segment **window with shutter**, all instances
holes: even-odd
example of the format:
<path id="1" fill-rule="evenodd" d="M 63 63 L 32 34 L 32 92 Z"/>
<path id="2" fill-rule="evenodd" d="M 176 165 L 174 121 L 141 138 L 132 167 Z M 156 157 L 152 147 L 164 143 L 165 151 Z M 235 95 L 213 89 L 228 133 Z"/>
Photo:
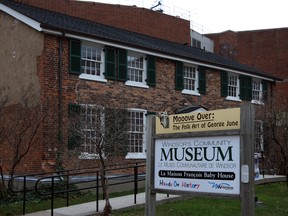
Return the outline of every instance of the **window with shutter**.
<path id="1" fill-rule="evenodd" d="M 195 95 L 200 96 L 199 87 L 205 92 L 205 84 L 206 86 L 205 74 L 204 70 L 202 71 L 203 73 L 201 74 L 202 78 L 200 82 L 199 75 L 199 70 L 197 66 L 196 65 L 188 64 L 185 63 L 183 66 L 183 88 L 182 93 L 187 94 Z M 200 83 L 204 85 L 200 87 L 199 85 Z M 201 70 L 204 68 L 200 69 Z"/>
<path id="2" fill-rule="evenodd" d="M 225 96 L 226 92 L 227 94 L 226 99 L 228 100 L 241 101 L 240 97 L 240 82 L 239 75 L 234 73 L 232 73 L 222 72 L 221 77 L 222 86 L 221 89 L 222 96 Z"/>
<path id="3" fill-rule="evenodd" d="M 150 86 L 156 86 L 156 60 L 154 56 L 152 56 L 148 55 L 147 58 L 147 84 Z"/>
<path id="4" fill-rule="evenodd" d="M 241 75 L 239 76 L 240 82 L 240 99 L 243 100 L 251 101 L 252 99 L 252 77 L 243 75 Z"/>
<path id="5" fill-rule="evenodd" d="M 70 40 L 70 73 L 73 74 L 81 74 L 81 41 L 77 40 Z"/>
<path id="6" fill-rule="evenodd" d="M 147 61 L 146 56 L 145 54 L 131 51 L 128 51 L 127 58 L 127 80 L 125 84 L 131 86 L 137 87 L 148 88 L 147 81 L 148 72 L 147 71 Z"/>
<path id="7" fill-rule="evenodd" d="M 206 94 L 206 72 L 205 67 L 201 66 L 198 67 L 199 79 L 198 92 L 201 94 Z"/>
<path id="8" fill-rule="evenodd" d="M 228 73 L 226 71 L 222 71 L 221 74 L 221 96 L 223 97 L 227 97 L 228 95 Z"/>
<path id="9" fill-rule="evenodd" d="M 177 60 L 175 67 L 175 89 L 178 90 L 183 90 L 184 86 L 183 77 L 183 63 L 178 61 Z"/>
<path id="10" fill-rule="evenodd" d="M 266 80 L 262 80 L 262 100 L 260 100 L 264 103 L 266 103 L 268 98 L 268 84 Z"/>
<path id="11" fill-rule="evenodd" d="M 118 80 L 123 81 L 127 81 L 127 52 L 126 50 L 118 49 Z"/>
<path id="12" fill-rule="evenodd" d="M 80 105 L 76 104 L 69 104 L 68 107 L 69 126 L 68 129 L 68 150 L 73 150 L 81 146 L 82 142 L 82 138 L 81 137 L 77 132 L 77 130 L 80 130 L 81 124 L 79 123 L 80 113 Z"/>
<path id="13" fill-rule="evenodd" d="M 116 52 L 115 48 L 111 47 L 105 47 L 105 78 L 110 79 L 115 79 L 116 63 L 115 64 L 116 58 Z"/>
<path id="14" fill-rule="evenodd" d="M 240 82 L 240 95 L 239 95 L 241 100 L 245 100 L 246 99 L 247 87 L 247 83 L 246 76 L 242 75 L 239 76 Z"/>

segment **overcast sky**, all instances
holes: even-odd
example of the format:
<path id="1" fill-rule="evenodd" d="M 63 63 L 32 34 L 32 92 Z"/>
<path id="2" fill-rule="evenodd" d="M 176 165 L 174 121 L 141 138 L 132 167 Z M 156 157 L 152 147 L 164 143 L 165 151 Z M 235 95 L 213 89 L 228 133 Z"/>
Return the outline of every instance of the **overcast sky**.
<path id="1" fill-rule="evenodd" d="M 288 27 L 288 0 L 196 0 L 162 0 L 162 8 L 164 12 L 174 16 L 179 15 L 183 18 L 191 20 L 191 27 L 195 30 L 201 33 L 211 33 L 220 32 L 228 30 L 240 31 L 245 30 L 250 30 L 285 27 Z M 154 5 L 156 5 L 159 0 L 87 0 L 92 1 L 114 4 L 133 5 L 140 7 L 150 8 Z"/>

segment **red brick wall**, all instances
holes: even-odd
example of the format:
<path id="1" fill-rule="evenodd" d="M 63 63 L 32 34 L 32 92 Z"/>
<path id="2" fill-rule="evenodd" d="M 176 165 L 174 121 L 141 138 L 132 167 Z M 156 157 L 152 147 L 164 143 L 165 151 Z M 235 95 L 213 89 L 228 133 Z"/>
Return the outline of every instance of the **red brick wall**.
<path id="1" fill-rule="evenodd" d="M 210 34 L 206 35 L 214 41 L 215 49 L 215 53 L 221 54 L 221 48 L 225 42 L 226 43 L 235 48 L 237 51 L 236 59 L 241 62 L 245 64 L 253 66 L 259 69 L 281 78 L 288 78 L 287 67 L 288 69 L 288 60 L 287 62 L 288 54 L 288 28 L 281 28 L 279 29 L 258 30 L 250 31 L 233 32 L 229 31 L 215 34 Z"/>
<path id="2" fill-rule="evenodd" d="M 288 28 L 280 28 L 278 29 L 259 30 L 249 31 L 233 32 L 229 31 L 221 33 L 214 34 L 210 34 L 206 35 L 214 41 L 215 53 L 223 54 L 222 48 L 225 43 L 230 45 L 230 49 L 236 50 L 236 55 L 233 56 L 236 60 L 244 64 L 250 65 L 255 67 L 272 75 L 287 80 L 283 83 L 277 83 L 277 90 L 284 98 L 288 99 L 287 91 L 288 87 L 287 81 L 288 77 Z"/>
<path id="3" fill-rule="evenodd" d="M 239 102 L 227 101 L 221 96 L 220 87 L 220 72 L 208 68 L 206 76 L 207 78 L 207 94 L 199 96 L 184 95 L 181 91 L 175 89 L 175 61 L 160 58 L 156 58 L 157 82 L 156 87 L 152 87 L 146 89 L 127 86 L 122 82 L 109 80 L 105 83 L 94 81 L 80 80 L 77 75 L 69 74 L 69 39 L 63 39 L 63 56 L 62 60 L 63 64 L 63 98 L 63 130 L 64 134 L 63 141 L 63 148 L 66 149 L 67 143 L 67 122 L 68 114 L 67 109 L 69 103 L 90 102 L 92 101 L 100 104 L 103 99 L 107 100 L 108 106 L 115 106 L 120 104 L 124 104 L 129 108 L 136 108 L 159 112 L 166 110 L 169 114 L 175 113 L 176 110 L 183 107 L 187 104 L 196 105 L 201 105 L 210 110 L 233 107 L 239 107 Z M 59 43 L 60 37 L 46 35 L 44 39 L 44 48 L 43 53 L 39 59 L 39 76 L 42 88 L 43 96 L 43 101 L 50 97 L 51 108 L 51 119 L 48 119 L 44 127 L 43 142 L 43 157 L 41 162 L 42 166 L 49 170 L 49 164 L 53 167 L 55 164 L 55 154 L 54 149 L 59 149 L 61 144 L 58 137 L 59 133 L 58 114 L 59 76 L 58 75 L 58 55 Z M 78 162 L 74 164 L 81 166 L 82 162 Z"/>
<path id="4" fill-rule="evenodd" d="M 183 44 L 187 43 L 190 44 L 190 21 L 168 15 L 147 9 L 134 6 L 128 6 L 88 2 L 64 0 L 18 0 L 15 1 L 46 9 L 89 20 L 108 25 L 148 35 Z"/>

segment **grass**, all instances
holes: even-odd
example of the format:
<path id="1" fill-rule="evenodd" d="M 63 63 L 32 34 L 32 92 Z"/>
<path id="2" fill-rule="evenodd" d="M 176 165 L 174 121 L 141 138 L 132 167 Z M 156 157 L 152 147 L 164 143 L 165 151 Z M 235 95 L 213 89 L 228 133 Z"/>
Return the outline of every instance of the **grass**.
<path id="1" fill-rule="evenodd" d="M 157 205 L 156 210 L 156 216 L 165 216 L 169 215 L 186 216 L 192 215 L 195 216 L 234 216 L 241 215 L 241 205 L 240 200 L 234 199 L 220 198 L 216 198 L 196 197 L 186 200 L 178 201 L 166 203 L 161 205 Z M 260 185 L 256 186 L 256 196 L 259 198 L 257 199 L 263 203 L 255 206 L 255 216 L 288 216 L 288 190 L 285 183 L 270 183 L 272 184 Z M 112 216 L 141 216 L 145 215 L 145 211 L 142 207 L 142 209 L 131 209 L 123 211 L 114 211 Z"/>
<path id="2" fill-rule="evenodd" d="M 156 212 L 156 216 L 165 216 L 169 215 L 186 216 L 236 216 L 241 214 L 240 200 L 221 198 L 216 198 L 196 197 L 190 199 L 166 203 L 165 204 L 157 205 Z M 259 201 L 264 203 L 255 207 L 255 216 L 288 216 L 288 190 L 285 183 L 272 183 L 270 184 L 256 186 L 256 195 Z M 50 209 L 51 201 L 49 200 L 40 200 L 36 200 L 27 202 L 26 213 L 30 213 L 47 209 Z M 10 205 L 0 205 L 0 216 L 17 215 L 22 214 L 22 202 L 17 202 Z M 70 205 L 88 202 L 95 201 L 95 195 L 91 193 L 87 193 L 80 195 L 73 195 L 69 201 Z M 139 209 L 131 209 L 120 211 L 113 211 L 113 216 L 142 216 L 146 214 L 144 208 Z M 65 206 L 65 199 L 58 198 L 55 201 L 55 208 Z M 132 193 L 130 190 L 125 192 L 115 193 L 111 194 L 111 197 L 122 196 Z"/>
<path id="3" fill-rule="evenodd" d="M 34 196 L 31 200 L 26 202 L 26 211 L 25 209 L 26 214 L 34 212 L 46 210 L 51 209 L 51 199 L 40 199 L 39 196 Z M 0 204 L 0 216 L 22 215 L 23 211 L 23 203 L 22 199 L 18 199 L 20 200 L 10 204 Z M 96 201 L 96 195 L 91 193 L 79 193 L 69 196 L 69 206 L 88 202 Z M 66 206 L 66 199 L 62 197 L 57 197 L 54 201 L 54 208 L 57 208 Z M 110 196 L 111 198 L 116 197 L 128 195 L 133 193 L 133 191 L 122 191 L 124 192 L 119 192 L 111 193 Z M 144 192 L 144 189 L 139 189 L 139 192 Z M 101 199 L 103 194 L 99 194 L 99 199 Z"/>

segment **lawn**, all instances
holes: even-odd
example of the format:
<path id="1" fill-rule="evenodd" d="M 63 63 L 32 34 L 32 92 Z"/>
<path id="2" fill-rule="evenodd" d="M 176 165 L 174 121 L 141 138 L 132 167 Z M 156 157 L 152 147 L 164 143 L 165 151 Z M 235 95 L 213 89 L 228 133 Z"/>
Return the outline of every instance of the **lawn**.
<path id="1" fill-rule="evenodd" d="M 197 197 L 186 200 L 171 202 L 156 206 L 156 216 L 165 216 L 169 215 L 182 216 L 234 216 L 241 215 L 241 207 L 240 200 L 235 199 L 219 198 L 211 198 Z M 257 204 L 255 208 L 255 216 L 288 216 L 288 190 L 285 183 L 272 183 L 270 184 L 260 185 L 256 186 L 256 195 L 258 199 L 263 204 Z M 114 211 L 112 216 L 141 216 L 145 215 L 145 211 L 142 207 L 142 209 L 131 209 L 123 211 Z"/>
<path id="2" fill-rule="evenodd" d="M 169 215 L 174 216 L 190 216 L 234 216 L 241 215 L 240 200 L 223 198 L 214 198 L 196 197 L 190 199 L 166 203 L 165 204 L 157 205 L 156 212 L 156 216 L 165 216 Z M 263 203 L 255 206 L 255 216 L 288 216 L 288 190 L 285 183 L 269 183 L 271 184 L 259 185 L 256 186 L 256 197 Z M 17 202 L 9 205 L 0 205 L 0 215 L 5 216 L 20 215 L 22 212 L 22 202 Z M 32 201 L 27 202 L 27 213 L 49 209 L 51 204 L 50 200 L 41 200 L 37 199 Z M 114 211 L 112 216 L 141 216 L 145 215 L 145 211 L 143 207 L 140 209 L 131 209 L 120 211 Z M 95 195 L 89 193 L 79 196 L 79 195 L 71 197 L 70 202 L 71 205 L 95 200 Z M 57 199 L 55 207 L 65 206 L 65 200 L 61 199 Z M 122 193 L 118 194 L 114 194 L 111 196 L 120 196 L 127 195 L 127 193 Z"/>

